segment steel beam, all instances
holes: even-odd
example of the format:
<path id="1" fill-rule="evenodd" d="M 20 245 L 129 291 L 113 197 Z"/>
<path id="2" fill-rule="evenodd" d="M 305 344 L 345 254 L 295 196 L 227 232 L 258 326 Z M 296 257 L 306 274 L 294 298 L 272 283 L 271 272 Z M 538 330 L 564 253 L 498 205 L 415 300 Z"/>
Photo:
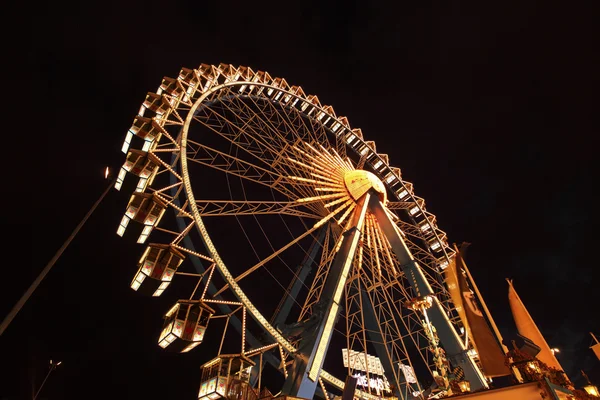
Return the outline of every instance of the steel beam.
<path id="1" fill-rule="evenodd" d="M 463 370 L 466 378 L 470 383 L 472 392 L 489 386 L 484 377 L 474 362 L 467 354 L 467 350 L 461 341 L 459 336 L 451 323 L 417 262 L 416 262 L 406 244 L 399 229 L 393 222 L 378 198 L 372 197 L 369 206 L 369 210 L 376 218 L 380 227 L 390 243 L 392 248 L 400 263 L 401 268 L 417 296 L 431 295 L 434 300 L 433 305 L 427 311 L 429 318 L 435 329 L 449 360 L 456 366 L 460 366 Z"/>
<path id="2" fill-rule="evenodd" d="M 281 393 L 291 396 L 312 399 L 316 389 L 319 375 L 340 309 L 342 297 L 348 276 L 360 237 L 371 195 L 367 193 L 358 200 L 349 223 L 349 227 L 343 234 L 342 244 L 335 257 L 330 268 L 318 305 L 315 309 L 323 311 L 320 316 L 318 311 L 311 316 L 314 320 L 314 328 L 305 331 L 298 350 L 294 355 L 293 365 Z"/>

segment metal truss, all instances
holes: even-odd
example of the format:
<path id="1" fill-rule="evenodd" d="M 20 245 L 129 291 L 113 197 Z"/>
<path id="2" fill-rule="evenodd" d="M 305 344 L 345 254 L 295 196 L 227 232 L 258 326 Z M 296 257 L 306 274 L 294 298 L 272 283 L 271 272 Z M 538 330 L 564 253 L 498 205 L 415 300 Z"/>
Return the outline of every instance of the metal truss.
<path id="1" fill-rule="evenodd" d="M 287 358 L 297 350 L 298 341 L 283 335 L 256 306 L 251 293 L 241 290 L 240 281 L 251 278 L 256 270 L 267 269 L 274 259 L 286 264 L 285 256 L 293 247 L 308 252 L 307 239 L 315 239 L 318 228 L 328 225 L 312 279 L 305 285 L 303 298 L 294 299 L 298 307 L 298 323 L 308 319 L 319 301 L 333 259 L 344 239 L 342 232 L 356 204 L 345 179 L 351 171 L 367 170 L 383 185 L 386 196 L 386 209 L 403 235 L 406 245 L 420 266 L 439 303 L 458 332 L 458 317 L 445 284 L 443 271 L 454 254 L 443 231 L 438 228 L 435 216 L 426 210 L 425 201 L 416 195 L 412 184 L 402 179 L 400 169 L 390 165 L 388 154 L 377 153 L 375 143 L 364 139 L 360 129 L 350 127 L 346 117 L 337 117 L 332 107 L 322 105 L 315 95 L 306 95 L 300 87 L 288 85 L 284 79 L 271 77 L 268 73 L 224 64 L 217 66 L 203 64 L 197 69 L 182 69 L 177 79 L 164 78 L 156 93 L 148 93 L 122 145 L 127 158 L 119 176 L 118 189 L 122 186 L 127 173 L 139 176 L 139 180 L 123 220 L 122 235 L 130 220 L 141 222 L 143 240 L 156 229 L 176 251 L 210 262 L 220 273 L 222 289 L 212 296 L 229 293 L 272 339 L 263 349 L 280 352 L 282 372 L 286 373 Z M 410 348 L 417 350 L 419 361 L 431 373 L 436 367 L 430 351 L 432 344 L 425 331 L 422 316 L 404 305 L 415 297 L 385 236 L 372 216 L 367 214 L 361 239 L 345 289 L 344 332 L 348 348 L 366 352 L 374 346 L 382 352 L 402 399 L 421 387 L 406 381 L 397 367 L 398 363 L 413 366 Z M 218 248 L 205 222 L 213 219 L 242 227 L 244 218 L 256 221 L 264 235 L 255 240 L 266 241 L 272 252 L 266 255 L 256 253 L 257 259 L 233 273 L 220 255 L 234 249 Z M 158 208 L 175 210 L 175 217 L 185 221 L 183 230 L 162 226 L 160 217 L 149 220 L 145 213 Z M 288 238 L 285 244 L 277 246 L 269 242 L 269 235 L 280 235 L 259 222 L 262 217 L 280 217 Z M 181 242 L 195 228 L 202 239 L 206 253 L 187 248 Z M 213 198 L 213 177 L 229 185 L 229 197 Z M 344 382 L 321 370 L 319 384 L 342 388 Z M 140 204 L 135 193 L 153 195 Z M 363 398 L 376 398 L 369 390 L 357 392 Z M 288 295 L 286 282 L 280 295 Z"/>

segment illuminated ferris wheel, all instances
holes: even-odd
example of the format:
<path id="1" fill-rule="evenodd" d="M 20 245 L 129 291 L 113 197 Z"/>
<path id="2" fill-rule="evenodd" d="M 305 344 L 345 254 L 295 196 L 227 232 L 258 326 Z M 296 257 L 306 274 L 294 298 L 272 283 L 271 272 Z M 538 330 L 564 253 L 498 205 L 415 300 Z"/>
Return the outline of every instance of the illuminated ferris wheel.
<path id="1" fill-rule="evenodd" d="M 282 395 L 305 398 L 338 396 L 353 375 L 360 382 L 354 396 L 366 399 L 389 397 L 407 399 L 446 394 L 449 374 L 458 368 L 475 389 L 487 386 L 474 354 L 467 345 L 442 274 L 454 254 L 421 197 L 415 196 L 412 184 L 403 180 L 399 169 L 390 165 L 387 154 L 378 153 L 374 142 L 365 140 L 360 129 L 351 128 L 346 117 L 337 117 L 332 107 L 322 105 L 316 95 L 306 95 L 301 88 L 265 72 L 223 64 L 216 66 L 202 64 L 198 69 L 182 69 L 177 79 L 164 78 L 156 93 L 148 93 L 122 145 L 127 158 L 118 176 L 115 188 L 133 191 L 117 233 L 138 235 L 138 243 L 146 243 L 130 287 L 157 297 L 181 280 L 197 281 L 190 296 L 184 296 L 166 313 L 157 344 L 186 353 L 201 343 L 212 330 L 222 336 L 220 348 L 214 350 L 214 358 L 203 366 L 198 399 L 257 398 L 261 395 L 261 370 L 268 363 L 283 375 Z M 240 333 L 238 351 L 226 353 L 225 337 L 232 327 Z M 437 389 L 432 392 L 422 384 L 433 380 Z M 127 173 L 140 177 L 136 182 L 126 178 Z"/>

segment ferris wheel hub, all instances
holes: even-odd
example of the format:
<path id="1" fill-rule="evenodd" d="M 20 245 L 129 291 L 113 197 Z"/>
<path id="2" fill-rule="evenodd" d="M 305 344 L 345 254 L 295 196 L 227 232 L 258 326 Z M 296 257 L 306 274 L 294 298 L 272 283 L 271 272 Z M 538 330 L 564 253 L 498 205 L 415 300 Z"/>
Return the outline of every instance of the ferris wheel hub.
<path id="1" fill-rule="evenodd" d="M 356 201 L 372 188 L 377 193 L 381 202 L 385 205 L 387 201 L 387 196 L 385 187 L 379 178 L 371 172 L 364 170 L 355 170 L 347 172 L 344 176 L 344 182 L 346 187 L 352 198 Z"/>

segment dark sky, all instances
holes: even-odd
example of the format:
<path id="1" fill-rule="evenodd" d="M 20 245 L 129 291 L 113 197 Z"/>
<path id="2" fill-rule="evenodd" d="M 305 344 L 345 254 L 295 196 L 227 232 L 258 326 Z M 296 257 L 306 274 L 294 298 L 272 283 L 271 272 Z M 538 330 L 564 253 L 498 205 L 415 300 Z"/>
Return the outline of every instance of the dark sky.
<path id="1" fill-rule="evenodd" d="M 4 187 L 5 262 L 0 297 L 0 314 L 4 317 L 107 186 L 101 174 L 106 164 L 116 169 L 122 164 L 121 142 L 147 92 L 157 89 L 163 76 L 176 76 L 181 67 L 196 68 L 200 63 L 248 65 L 303 87 L 363 131 L 414 186 L 452 242 L 471 242 L 466 260 L 503 334 L 514 331 L 504 278 L 510 278 L 551 346 L 562 348 L 559 358 L 572 378 L 578 380 L 581 367 L 600 385 L 599 363 L 589 349 L 591 331 L 600 333 L 598 282 L 593 278 L 598 267 L 597 200 L 598 69 L 597 8 L 574 2 L 485 2 L 430 5 L 409 2 L 389 8 L 378 4 L 357 6 L 343 1 L 267 2 L 91 2 L 75 4 L 49 3 L 28 12 L 25 32 L 13 35 L 27 68 L 17 74 L 22 100 L 15 106 L 17 127 L 5 148 L 9 154 L 5 174 L 21 168 L 25 173 L 16 186 Z M 4 373 L 0 380 L 0 398 L 27 399 L 43 378 L 50 358 L 65 362 L 52 376 L 40 398 L 101 398 L 158 399 L 168 395 L 182 399 L 194 399 L 199 379 L 198 366 L 212 356 L 200 349 L 184 356 L 162 351 L 154 344 L 164 308 L 128 289 L 138 253 L 114 233 L 129 196 L 112 190 L 1 339 L 0 350 Z"/>

